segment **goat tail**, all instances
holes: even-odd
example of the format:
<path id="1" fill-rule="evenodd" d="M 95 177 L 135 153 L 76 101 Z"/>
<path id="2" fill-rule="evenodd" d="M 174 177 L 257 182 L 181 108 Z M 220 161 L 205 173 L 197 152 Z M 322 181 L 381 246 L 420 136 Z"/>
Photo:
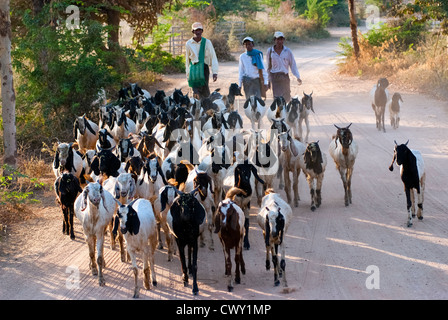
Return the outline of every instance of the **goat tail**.
<path id="1" fill-rule="evenodd" d="M 243 190 L 239 188 L 235 187 L 233 187 L 226 193 L 225 197 L 226 199 L 228 198 L 233 200 L 233 198 L 237 195 L 247 196 L 247 193 Z"/>

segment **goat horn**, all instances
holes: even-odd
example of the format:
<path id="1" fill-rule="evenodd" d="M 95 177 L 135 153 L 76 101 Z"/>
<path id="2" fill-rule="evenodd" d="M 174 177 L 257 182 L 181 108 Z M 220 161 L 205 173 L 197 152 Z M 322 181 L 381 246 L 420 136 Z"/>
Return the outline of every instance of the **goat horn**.
<path id="1" fill-rule="evenodd" d="M 395 139 L 394 142 L 398 147 L 398 144 Z"/>
<path id="2" fill-rule="evenodd" d="M 334 125 L 339 131 L 341 128 L 334 124 Z"/>
<path id="3" fill-rule="evenodd" d="M 351 123 L 345 128 L 347 129 L 353 124 Z"/>
<path id="4" fill-rule="evenodd" d="M 409 138 L 405 144 L 407 147 L 408 142 L 409 142 Z"/>

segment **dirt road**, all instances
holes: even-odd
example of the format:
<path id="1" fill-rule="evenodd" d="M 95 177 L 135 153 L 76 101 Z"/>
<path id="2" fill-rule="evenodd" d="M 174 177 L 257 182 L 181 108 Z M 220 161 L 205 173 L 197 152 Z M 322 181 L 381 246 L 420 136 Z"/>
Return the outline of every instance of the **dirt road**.
<path id="1" fill-rule="evenodd" d="M 315 114 L 312 114 L 310 140 L 318 141 L 329 159 L 322 190 L 323 204 L 315 212 L 311 212 L 309 191 L 304 176 L 300 175 L 299 190 L 301 200 L 298 208 L 294 208 L 294 217 L 286 238 L 286 274 L 289 286 L 288 290 L 273 286 L 273 271 L 265 271 L 265 249 L 261 231 L 256 223 L 256 201 L 252 201 L 250 233 L 251 249 L 244 252 L 247 272 L 231 294 L 226 291 L 223 254 L 216 234 L 214 252 L 202 247 L 199 252 L 198 274 L 200 294 L 193 299 L 227 300 L 284 299 L 448 299 L 448 206 L 447 202 L 448 126 L 447 102 L 435 100 L 418 93 L 402 91 L 391 83 L 390 92 L 400 91 L 404 101 L 400 129 L 394 130 L 387 124 L 385 133 L 377 131 L 368 93 L 375 81 L 364 81 L 335 74 L 337 38 L 304 46 L 292 45 L 303 81 L 303 86 L 293 85 L 293 95 L 313 91 Z M 76 240 L 72 241 L 61 233 L 61 214 L 50 193 L 36 212 L 38 218 L 8 229 L 9 251 L 0 255 L 0 299 L 131 299 L 133 292 L 133 274 L 129 265 L 121 262 L 118 251 L 112 251 L 107 240 L 105 247 L 105 258 L 107 265 L 105 272 L 106 287 L 99 287 L 88 266 L 88 252 L 79 223 L 75 226 Z M 402 143 L 409 139 L 409 147 L 422 151 L 427 174 L 423 221 L 415 220 L 412 228 L 406 228 L 405 197 L 398 169 L 392 173 L 387 169 L 392 160 L 394 141 Z M 360 147 L 353 178 L 353 205 L 344 207 L 342 183 L 328 152 L 328 145 L 335 130 L 333 124 L 344 126 L 349 124 Z M 140 299 L 192 299 L 191 288 L 183 288 L 178 257 L 168 263 L 166 250 L 158 250 L 155 257 L 158 287 L 149 291 L 141 290 Z M 237 81 L 238 62 L 221 63 L 218 82 L 211 85 L 212 90 L 220 86 L 226 93 L 229 83 Z M 170 93 L 176 88 L 188 89 L 184 75 L 165 77 L 164 89 Z M 238 100 L 242 111 L 243 100 Z M 245 118 L 245 126 L 251 124 Z"/>

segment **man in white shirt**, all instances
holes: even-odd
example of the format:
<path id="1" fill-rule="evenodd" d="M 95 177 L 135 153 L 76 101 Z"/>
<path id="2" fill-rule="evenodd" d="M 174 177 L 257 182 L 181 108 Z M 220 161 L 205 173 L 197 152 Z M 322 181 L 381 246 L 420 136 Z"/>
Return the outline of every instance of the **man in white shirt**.
<path id="1" fill-rule="evenodd" d="M 209 82 L 210 68 L 211 70 L 214 83 L 218 76 L 218 62 L 214 48 L 212 42 L 208 39 L 202 38 L 203 28 L 201 23 L 195 21 L 192 26 L 193 37 L 187 41 L 186 46 L 186 73 L 187 79 L 189 79 L 190 73 L 190 63 L 195 64 L 199 63 L 199 54 L 202 40 L 206 41 L 205 45 L 204 62 L 203 60 L 204 66 L 205 84 L 202 86 L 192 88 L 194 97 L 199 99 L 211 96 L 210 95 Z"/>
<path id="2" fill-rule="evenodd" d="M 268 75 L 266 69 L 263 64 L 263 55 L 261 51 L 254 49 L 254 40 L 250 37 L 243 38 L 243 44 L 246 48 L 246 52 L 242 53 L 239 58 L 239 86 L 244 88 L 246 99 L 253 95 L 255 95 L 261 98 L 263 96 L 265 99 L 265 93 L 268 83 Z M 261 75 L 263 79 L 260 78 Z"/>
<path id="3" fill-rule="evenodd" d="M 302 82 L 292 51 L 288 47 L 284 46 L 284 42 L 285 38 L 283 32 L 277 31 L 274 35 L 274 41 L 275 43 L 273 47 L 268 48 L 267 53 L 269 82 L 268 87 L 269 89 L 272 85 L 273 96 L 276 97 L 282 96 L 288 103 L 291 99 L 291 94 L 289 73 L 289 69 L 291 69 L 292 73 L 297 79 L 299 86 Z"/>

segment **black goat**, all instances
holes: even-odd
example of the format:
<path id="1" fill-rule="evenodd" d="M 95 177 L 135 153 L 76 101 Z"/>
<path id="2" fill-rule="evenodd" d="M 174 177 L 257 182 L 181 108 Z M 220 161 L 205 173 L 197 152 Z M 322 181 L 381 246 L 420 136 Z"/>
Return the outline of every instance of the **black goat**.
<path id="1" fill-rule="evenodd" d="M 414 202 L 415 204 L 414 188 L 417 192 L 418 198 L 418 209 L 417 216 L 419 220 L 423 220 L 423 203 L 425 184 L 425 176 L 424 162 L 421 153 L 416 150 L 412 150 L 407 147 L 409 141 L 404 144 L 399 145 L 395 141 L 394 158 L 388 170 L 393 171 L 393 165 L 396 160 L 397 165 L 401 167 L 401 179 L 404 185 L 407 203 L 408 220 L 407 225 L 408 227 L 412 226 L 412 218 L 415 217 L 415 209 Z"/>
<path id="2" fill-rule="evenodd" d="M 55 180 L 54 187 L 57 199 L 61 207 L 63 214 L 63 234 L 70 235 L 70 237 L 73 241 L 75 238 L 73 225 L 74 207 L 74 203 L 79 193 L 83 192 L 77 177 L 70 173 L 64 172 Z"/>
<path id="3" fill-rule="evenodd" d="M 197 295 L 199 291 L 197 283 L 197 265 L 198 243 L 198 238 L 200 234 L 200 226 L 204 221 L 206 213 L 204 208 L 195 197 L 194 193 L 198 190 L 194 190 L 189 193 L 183 193 L 178 190 L 178 195 L 175 199 L 170 209 L 170 213 L 172 217 L 172 229 L 174 233 L 179 251 L 179 255 L 182 268 L 184 286 L 188 285 L 188 272 L 193 275 L 193 284 L 192 291 L 194 295 Z M 186 259 L 184 250 L 187 245 L 188 249 L 188 270 L 187 269 Z"/>
<path id="4" fill-rule="evenodd" d="M 240 163 L 235 167 L 234 176 L 234 186 L 242 190 L 247 194 L 241 204 L 241 208 L 244 212 L 245 216 L 245 221 L 244 225 L 245 229 L 244 244 L 244 249 L 250 249 L 250 245 L 248 236 L 249 226 L 249 218 L 250 200 L 252 196 L 252 192 L 255 187 L 255 179 L 257 179 L 260 183 L 264 185 L 265 183 L 258 175 L 257 171 L 254 165 L 246 160 L 245 159 L 244 163 Z"/>
<path id="5" fill-rule="evenodd" d="M 106 180 L 110 176 L 117 177 L 119 174 L 118 170 L 121 168 L 121 163 L 117 156 L 114 155 L 110 149 L 99 150 L 101 151 L 92 159 L 91 167 L 95 175 L 100 176 L 98 175 L 102 174 Z"/>

